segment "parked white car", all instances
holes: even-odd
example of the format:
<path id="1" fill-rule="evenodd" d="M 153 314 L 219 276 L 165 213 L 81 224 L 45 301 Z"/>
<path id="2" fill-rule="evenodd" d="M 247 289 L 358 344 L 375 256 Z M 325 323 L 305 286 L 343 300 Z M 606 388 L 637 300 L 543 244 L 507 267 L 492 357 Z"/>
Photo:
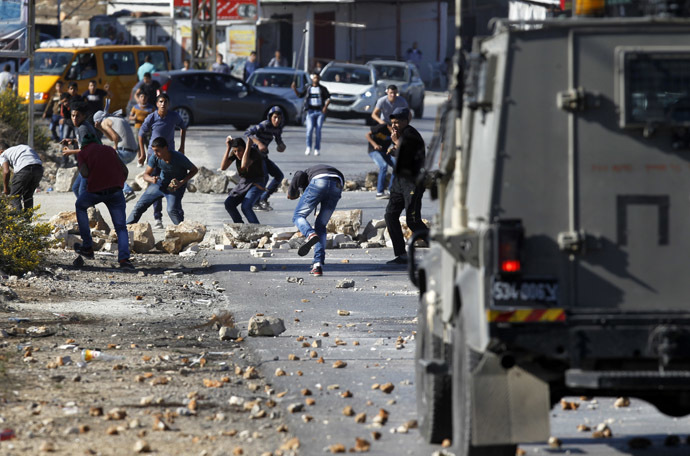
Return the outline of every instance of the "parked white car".
<path id="1" fill-rule="evenodd" d="M 371 121 L 371 116 L 377 100 L 385 94 L 385 84 L 377 79 L 377 75 L 374 66 L 334 62 L 329 62 L 321 72 L 321 84 L 329 90 L 331 97 L 331 101 L 328 107 L 328 117 L 346 119 L 363 118 L 368 125 Z"/>

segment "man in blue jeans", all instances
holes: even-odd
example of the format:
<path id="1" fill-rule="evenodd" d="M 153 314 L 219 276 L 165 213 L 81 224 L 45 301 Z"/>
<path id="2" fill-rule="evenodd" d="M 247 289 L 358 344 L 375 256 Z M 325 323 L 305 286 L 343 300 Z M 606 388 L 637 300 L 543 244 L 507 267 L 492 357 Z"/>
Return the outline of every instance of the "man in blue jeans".
<path id="1" fill-rule="evenodd" d="M 71 120 L 76 132 L 76 139 L 63 138 L 61 142 L 63 145 L 63 156 L 75 155 L 79 153 L 84 141 L 84 139 L 88 134 L 94 142 L 101 144 L 98 134 L 95 128 L 85 119 L 88 111 L 88 105 L 84 102 L 78 100 L 70 104 L 70 110 Z M 79 173 L 73 184 L 72 190 L 77 198 L 82 192 L 86 191 L 87 185 L 86 179 Z"/>
<path id="2" fill-rule="evenodd" d="M 143 214 L 151 205 L 165 197 L 167 202 L 167 212 L 175 226 L 185 220 L 181 202 L 188 182 L 198 171 L 197 167 L 182 153 L 169 149 L 166 139 L 162 137 L 156 137 L 150 144 L 154 152 L 153 156 L 149 157 L 143 177 L 150 184 L 140 198 L 127 219 L 127 224 L 137 223 Z M 160 175 L 153 175 L 155 168 L 160 169 Z"/>
<path id="3" fill-rule="evenodd" d="M 392 144 L 391 135 L 391 127 L 386 123 L 372 126 L 370 130 L 366 135 L 368 143 L 368 153 L 379 169 L 377 180 L 377 190 L 376 199 L 388 199 L 390 194 L 386 192 L 385 181 L 389 165 L 393 171 L 395 168 L 395 158 L 388 152 Z M 389 191 L 393 183 L 393 174 L 391 174 L 391 178 L 388 187 Z"/>
<path id="4" fill-rule="evenodd" d="M 291 86 L 295 94 L 301 98 L 307 95 L 306 106 L 307 104 L 306 131 L 306 146 L 305 155 L 310 155 L 312 148 L 312 133 L 314 133 L 314 146 L 313 151 L 315 156 L 320 155 L 321 136 L 321 132 L 328 106 L 330 103 L 330 95 L 326 87 L 320 85 L 320 75 L 315 72 L 311 74 L 312 84 L 298 91 L 294 81 Z"/>
<path id="5" fill-rule="evenodd" d="M 95 135 L 88 133 L 81 140 L 81 150 L 76 154 L 80 173 L 87 180 L 87 187 L 85 191 L 79 194 L 75 204 L 76 213 L 82 244 L 75 244 L 75 251 L 86 258 L 94 258 L 93 243 L 88 218 L 87 209 L 103 202 L 109 210 L 118 240 L 118 260 L 121 269 L 135 269 L 130 260 L 128 231 L 125 222 L 125 212 L 126 204 L 122 189 L 128 173 L 127 169 L 113 148 L 101 145 Z"/>
<path id="6" fill-rule="evenodd" d="M 109 116 L 102 110 L 97 112 L 93 115 L 95 128 L 103 133 L 109 139 L 114 143 L 114 147 L 123 163 L 127 164 L 133 161 L 137 155 L 138 145 L 133 131 L 128 121 L 121 117 L 117 116 Z M 135 194 L 132 188 L 125 182 L 124 186 L 124 190 L 125 201 L 129 201 L 135 198 Z"/>
<path id="7" fill-rule="evenodd" d="M 265 177 L 262 157 L 256 146 L 252 144 L 251 138 L 247 143 L 241 138 L 226 137 L 226 150 L 221 163 L 221 170 L 226 170 L 232 162 L 236 162 L 237 170 L 241 178 L 239 183 L 231 190 L 224 204 L 234 223 L 244 223 L 236 207 L 241 203 L 242 210 L 248 222 L 258 224 L 259 220 L 253 210 L 254 205 L 264 190 Z"/>
<path id="8" fill-rule="evenodd" d="M 284 175 L 280 169 L 273 161 L 268 158 L 268 147 L 275 137 L 277 145 L 276 152 L 285 152 L 286 146 L 282 140 L 282 132 L 284 124 L 284 116 L 282 111 L 279 107 L 275 106 L 268 111 L 267 119 L 254 126 L 247 129 L 244 135 L 249 142 L 250 138 L 258 148 L 263 157 L 265 174 L 274 177 L 266 186 L 266 190 L 262 194 L 255 210 L 273 210 L 268 202 L 268 198 L 276 191 L 282 182 Z"/>
<path id="9" fill-rule="evenodd" d="M 297 171 L 294 175 L 287 193 L 288 199 L 298 199 L 300 190 L 304 190 L 293 215 L 293 222 L 305 237 L 307 241 L 297 250 L 300 257 L 308 254 L 314 245 L 314 260 L 310 274 L 322 277 L 325 260 L 326 236 L 327 236 L 326 226 L 340 199 L 344 182 L 344 175 L 334 167 L 323 164 L 317 164 L 303 171 Z M 307 220 L 308 216 L 314 211 L 317 205 L 321 206 L 313 228 Z"/>

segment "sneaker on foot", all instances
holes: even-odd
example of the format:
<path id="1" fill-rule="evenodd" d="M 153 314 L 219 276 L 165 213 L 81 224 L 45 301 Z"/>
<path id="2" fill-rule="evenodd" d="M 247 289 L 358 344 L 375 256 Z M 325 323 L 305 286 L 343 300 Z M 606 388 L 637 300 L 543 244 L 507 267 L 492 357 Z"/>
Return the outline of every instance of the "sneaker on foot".
<path id="1" fill-rule="evenodd" d="M 124 195 L 125 199 L 126 202 L 130 201 L 136 198 L 135 192 L 131 191 L 130 192 L 126 192 Z"/>
<path id="2" fill-rule="evenodd" d="M 305 155 L 308 155 L 306 156 L 310 155 L 311 151 L 311 148 L 309 147 L 307 147 L 305 151 Z"/>
<path id="3" fill-rule="evenodd" d="M 121 269 L 134 270 L 135 270 L 135 267 L 129 259 L 119 260 L 119 266 Z"/>
<path id="4" fill-rule="evenodd" d="M 93 248 L 85 248 L 79 243 L 75 243 L 74 247 L 74 251 L 78 254 L 82 256 L 91 259 L 95 258 L 94 257 L 94 253 Z"/>
<path id="5" fill-rule="evenodd" d="M 311 233 L 308 237 L 305 243 L 301 245 L 298 249 L 298 255 L 303 256 L 307 255 L 313 246 L 319 241 L 319 236 L 315 233 Z"/>
<path id="6" fill-rule="evenodd" d="M 320 155 L 320 151 L 318 149 L 314 149 L 314 156 L 318 156 Z"/>
<path id="7" fill-rule="evenodd" d="M 153 227 L 157 229 L 163 229 L 164 227 L 162 220 L 158 219 L 155 222 Z"/>
<path id="8" fill-rule="evenodd" d="M 259 202 L 259 206 L 261 207 L 261 210 L 269 211 L 273 210 L 272 206 L 270 204 L 267 200 L 263 200 Z"/>
<path id="9" fill-rule="evenodd" d="M 389 199 L 390 197 L 390 195 L 386 192 L 382 192 L 384 193 L 377 193 L 376 195 L 376 199 Z"/>
<path id="10" fill-rule="evenodd" d="M 261 205 L 258 203 L 252 207 L 253 212 L 254 211 L 263 211 L 266 209 L 263 209 Z"/>
<path id="11" fill-rule="evenodd" d="M 322 267 L 319 265 L 314 265 L 309 273 L 315 276 L 322 276 L 323 274 Z"/>
<path id="12" fill-rule="evenodd" d="M 387 264 L 394 265 L 405 265 L 408 263 L 408 259 L 407 255 L 402 255 L 398 256 L 392 260 L 387 261 L 386 265 Z"/>

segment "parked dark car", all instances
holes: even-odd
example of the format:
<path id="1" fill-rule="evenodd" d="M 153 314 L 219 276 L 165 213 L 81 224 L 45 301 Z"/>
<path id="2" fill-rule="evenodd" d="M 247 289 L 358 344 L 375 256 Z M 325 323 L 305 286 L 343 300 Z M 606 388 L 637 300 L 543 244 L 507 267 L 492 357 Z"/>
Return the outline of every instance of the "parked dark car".
<path id="1" fill-rule="evenodd" d="M 294 81 L 299 90 L 312 83 L 306 71 L 289 68 L 277 67 L 267 67 L 255 70 L 247 80 L 248 84 L 263 92 L 271 93 L 275 95 L 283 97 L 291 102 L 300 116 L 291 123 L 298 125 L 303 125 L 306 117 L 305 102 L 305 98 L 299 98 L 290 87 Z"/>
<path id="2" fill-rule="evenodd" d="M 283 110 L 286 123 L 293 123 L 299 116 L 293 104 L 284 98 L 258 90 L 233 76 L 201 70 L 155 72 L 152 77 L 160 83 L 162 91 L 170 96 L 170 109 L 179 113 L 187 124 L 224 123 L 232 124 L 238 129 L 244 129 L 265 119 L 269 110 L 276 105 Z"/>
<path id="3" fill-rule="evenodd" d="M 416 118 L 423 118 L 425 86 L 415 65 L 411 63 L 391 60 L 373 60 L 366 63 L 375 67 L 379 80 L 384 82 L 386 86 L 393 84 L 397 86 L 399 90 L 399 94 L 404 97 L 413 111 Z"/>

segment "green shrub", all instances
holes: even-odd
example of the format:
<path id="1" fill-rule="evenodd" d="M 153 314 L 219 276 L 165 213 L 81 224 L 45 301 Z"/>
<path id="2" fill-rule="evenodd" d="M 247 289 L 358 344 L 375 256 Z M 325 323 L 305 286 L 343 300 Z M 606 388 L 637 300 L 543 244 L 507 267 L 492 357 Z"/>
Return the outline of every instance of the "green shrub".
<path id="1" fill-rule="evenodd" d="M 8 142 L 11 146 L 28 143 L 28 105 L 22 105 L 22 98 L 18 97 L 10 90 L 5 90 L 0 95 L 0 136 Z M 46 128 L 39 122 L 40 117 L 35 117 L 34 130 L 34 149 L 38 151 L 43 151 L 47 150 L 50 140 L 47 134 Z"/>
<path id="2" fill-rule="evenodd" d="M 34 270 L 41 262 L 43 252 L 54 244 L 49 237 L 52 227 L 46 223 L 38 223 L 37 221 L 40 216 L 36 211 L 39 207 L 23 211 L 18 211 L 13 208 L 8 197 L 2 196 L 0 200 L 0 269 L 10 274 L 20 275 L 26 272 Z"/>

